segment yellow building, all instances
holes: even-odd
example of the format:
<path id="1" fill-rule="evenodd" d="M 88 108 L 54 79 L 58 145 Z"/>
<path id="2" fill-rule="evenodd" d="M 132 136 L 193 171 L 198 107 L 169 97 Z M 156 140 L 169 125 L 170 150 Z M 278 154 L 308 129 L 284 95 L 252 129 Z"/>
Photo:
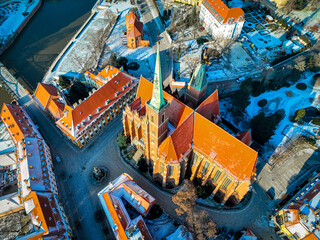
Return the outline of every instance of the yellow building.
<path id="1" fill-rule="evenodd" d="M 229 199 L 234 203 L 238 203 L 246 194 L 255 178 L 257 153 L 248 146 L 251 142 L 250 132 L 241 133 L 235 138 L 217 125 L 222 121 L 219 112 L 218 94 L 217 90 L 194 110 L 185 105 L 175 98 L 162 90 L 162 81 L 159 49 L 158 47 L 154 79 L 153 84 L 147 80 L 141 77 L 137 92 L 136 99 L 132 104 L 126 106 L 123 115 L 123 121 L 124 133 L 138 149 L 141 149 L 153 173 L 153 177 L 165 186 L 176 186 L 185 178 L 186 174 L 191 175 L 191 180 L 199 179 L 203 185 L 207 184 L 213 187 L 212 195 L 223 203 Z"/>
<path id="2" fill-rule="evenodd" d="M 320 209 L 320 176 L 319 174 L 310 182 L 293 197 L 292 200 L 281 209 L 275 213 L 272 219 L 279 235 L 288 239 L 293 240 L 315 240 L 320 239 L 320 219 L 319 215 Z"/>

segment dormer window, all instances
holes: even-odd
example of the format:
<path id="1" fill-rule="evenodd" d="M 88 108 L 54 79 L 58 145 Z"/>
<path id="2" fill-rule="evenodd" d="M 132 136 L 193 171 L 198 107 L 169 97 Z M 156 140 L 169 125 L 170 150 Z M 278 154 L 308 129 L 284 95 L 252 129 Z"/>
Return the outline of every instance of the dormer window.
<path id="1" fill-rule="evenodd" d="M 89 116 L 89 119 L 93 118 L 92 117 L 91 113 Z"/>
<path id="2" fill-rule="evenodd" d="M 102 107 L 98 107 L 97 110 L 97 112 L 100 112 L 101 108 Z"/>
<path id="3" fill-rule="evenodd" d="M 108 99 L 106 102 L 106 104 L 109 104 L 110 100 Z"/>
<path id="4" fill-rule="evenodd" d="M 115 96 L 118 96 L 119 93 L 117 92 L 116 91 Z"/>

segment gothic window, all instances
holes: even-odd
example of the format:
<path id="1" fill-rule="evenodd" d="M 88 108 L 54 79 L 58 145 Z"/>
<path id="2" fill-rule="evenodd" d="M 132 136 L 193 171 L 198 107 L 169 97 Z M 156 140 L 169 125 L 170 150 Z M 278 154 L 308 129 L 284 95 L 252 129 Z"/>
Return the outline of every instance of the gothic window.
<path id="1" fill-rule="evenodd" d="M 168 175 L 169 177 L 173 175 L 174 170 L 174 166 L 169 165 L 168 170 Z"/>
<path id="2" fill-rule="evenodd" d="M 223 184 L 221 188 L 224 190 L 226 190 L 228 186 L 229 186 L 232 181 L 232 180 L 233 179 L 227 178 Z"/>
<path id="3" fill-rule="evenodd" d="M 222 172 L 219 170 L 217 170 L 212 180 L 212 182 L 213 184 L 217 182 L 217 181 L 221 175 Z"/>
<path id="4" fill-rule="evenodd" d="M 164 164 L 162 162 L 160 168 L 160 173 L 162 174 L 164 171 Z"/>
<path id="5" fill-rule="evenodd" d="M 163 113 L 162 118 L 162 124 L 164 122 L 165 116 Z"/>
<path id="6" fill-rule="evenodd" d="M 202 169 L 201 173 L 204 175 L 205 175 L 207 171 L 210 164 L 208 163 L 210 162 L 205 161 L 205 163 Z"/>
<path id="7" fill-rule="evenodd" d="M 151 122 L 154 123 L 153 114 L 151 114 Z"/>
<path id="8" fill-rule="evenodd" d="M 192 165 L 195 165 L 198 158 L 198 154 L 194 152 L 193 154 Z"/>
<path id="9" fill-rule="evenodd" d="M 155 133 L 153 128 L 152 132 L 153 136 Z"/>

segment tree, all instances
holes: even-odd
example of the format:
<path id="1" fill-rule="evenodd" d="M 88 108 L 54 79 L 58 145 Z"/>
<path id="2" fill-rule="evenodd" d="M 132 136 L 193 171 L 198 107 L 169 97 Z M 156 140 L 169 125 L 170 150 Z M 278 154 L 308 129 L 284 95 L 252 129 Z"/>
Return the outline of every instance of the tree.
<path id="1" fill-rule="evenodd" d="M 59 78 L 59 85 L 63 88 L 67 88 L 71 83 L 71 81 L 69 79 L 62 75 L 60 75 Z"/>
<path id="2" fill-rule="evenodd" d="M 86 88 L 84 84 L 79 81 L 75 81 L 69 90 L 68 93 L 69 99 L 71 103 L 72 104 L 76 102 L 80 99 L 83 99 L 89 96 L 89 95 Z"/>
<path id="3" fill-rule="evenodd" d="M 103 222 L 105 219 L 105 214 L 103 210 L 99 209 L 100 210 L 95 211 L 94 216 L 95 220 L 98 222 Z"/>
<path id="4" fill-rule="evenodd" d="M 118 136 L 118 144 L 120 148 L 126 148 L 128 144 L 127 143 L 127 137 L 122 133 L 121 132 Z"/>
<path id="5" fill-rule="evenodd" d="M 274 131 L 279 122 L 281 121 L 283 117 L 282 110 L 279 110 L 274 114 L 266 117 L 264 112 L 262 112 L 252 118 L 250 123 L 252 132 L 252 135 L 253 139 L 262 145 L 270 139 L 270 138 L 274 133 Z"/>
<path id="6" fill-rule="evenodd" d="M 208 214 L 206 210 L 199 211 L 195 209 L 196 203 L 196 190 L 192 182 L 186 179 L 183 187 L 172 197 L 172 201 L 179 207 L 175 210 L 178 216 L 185 216 L 185 223 L 188 231 L 192 233 L 195 238 L 199 240 L 203 240 L 215 237 L 217 231 L 217 227 L 215 223 L 212 218 Z"/>
<path id="7" fill-rule="evenodd" d="M 181 45 L 179 44 L 177 51 L 177 55 L 178 61 L 180 59 L 181 55 Z"/>
<path id="8" fill-rule="evenodd" d="M 301 72 L 304 72 L 306 68 L 306 62 L 304 61 L 300 61 L 298 62 L 294 65 L 295 69 L 296 69 Z"/>
<path id="9" fill-rule="evenodd" d="M 296 114 L 295 121 L 299 120 L 303 120 L 303 118 L 304 118 L 306 113 L 305 109 L 299 109 Z"/>
<path id="10" fill-rule="evenodd" d="M 194 208 L 196 201 L 196 189 L 191 181 L 187 180 L 185 180 L 185 182 L 183 186 L 172 198 L 172 200 L 178 207 L 179 208 L 175 209 L 176 213 L 180 216 L 193 209 L 195 209 Z"/>
<path id="11" fill-rule="evenodd" d="M 250 104 L 250 95 L 252 91 L 252 87 L 251 82 L 249 79 L 247 79 L 241 83 L 240 87 L 240 91 L 235 94 L 232 99 L 232 104 L 241 111 L 244 112 L 246 107 Z"/>

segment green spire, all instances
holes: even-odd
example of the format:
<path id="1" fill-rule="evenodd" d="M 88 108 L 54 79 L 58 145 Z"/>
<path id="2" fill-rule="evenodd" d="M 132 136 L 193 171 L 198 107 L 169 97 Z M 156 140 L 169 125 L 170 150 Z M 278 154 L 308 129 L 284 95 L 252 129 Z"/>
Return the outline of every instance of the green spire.
<path id="1" fill-rule="evenodd" d="M 192 87 L 200 91 L 204 88 L 207 84 L 206 72 L 205 65 L 199 63 L 196 68 L 193 74 L 189 83 Z"/>
<path id="2" fill-rule="evenodd" d="M 162 106 L 163 106 L 166 104 L 164 99 L 163 96 L 162 83 L 161 64 L 160 60 L 159 43 L 157 45 L 157 50 L 156 63 L 154 77 L 153 88 L 153 92 L 152 97 L 150 101 L 150 105 L 154 107 L 155 109 L 160 110 Z"/>

